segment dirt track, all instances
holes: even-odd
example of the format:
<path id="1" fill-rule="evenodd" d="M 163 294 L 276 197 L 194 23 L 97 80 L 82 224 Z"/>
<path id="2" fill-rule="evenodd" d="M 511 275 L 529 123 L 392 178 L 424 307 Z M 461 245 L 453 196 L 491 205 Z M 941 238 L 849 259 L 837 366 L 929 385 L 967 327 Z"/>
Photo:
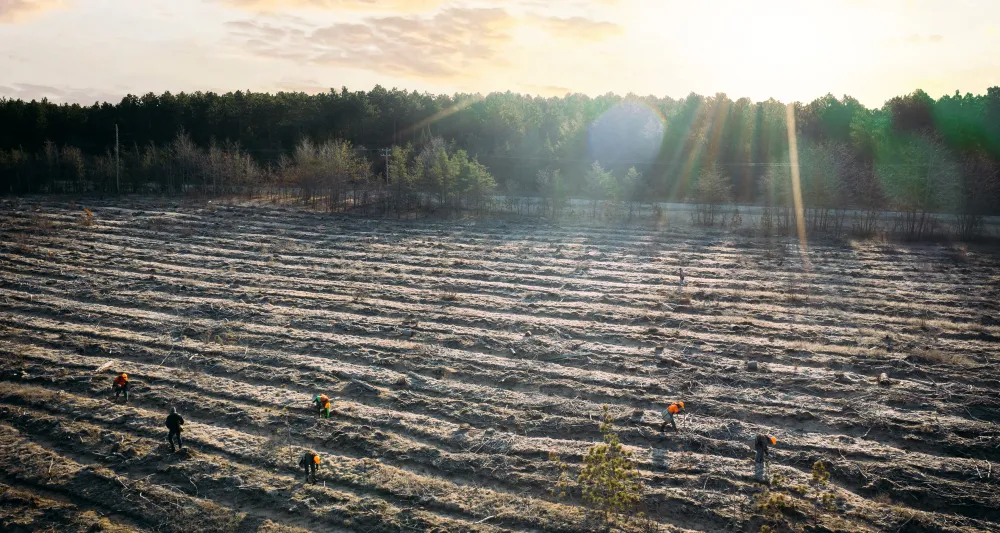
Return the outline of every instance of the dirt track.
<path id="1" fill-rule="evenodd" d="M 943 246 L 811 242 L 806 269 L 794 241 L 769 242 L 684 228 L 656 230 L 484 223 L 405 223 L 348 219 L 268 207 L 188 205 L 157 202 L 94 205 L 93 225 L 84 225 L 79 208 L 45 201 L 0 204 L 0 530 L 99 531 L 233 531 L 578 531 L 597 528 L 575 495 L 563 500 L 549 493 L 559 473 L 547 457 L 554 451 L 576 471 L 587 448 L 600 439 L 597 418 L 602 404 L 611 406 L 622 441 L 634 449 L 647 490 L 641 507 L 655 523 L 620 523 L 622 529 L 757 531 L 762 524 L 807 531 L 1000 531 L 1000 256 L 992 251 Z M 750 443 L 758 431 L 777 436 L 773 465 L 794 505 L 779 519 L 765 520 L 755 505 L 763 489 L 753 481 Z M 188 453 L 169 454 L 162 421 L 170 405 L 184 414 Z M 319 485 L 305 485 L 294 465 L 303 448 L 315 449 L 325 458 Z M 684 400 L 679 433 L 658 431 L 663 402 Z M 136 384 L 129 406 L 111 401 L 110 380 L 124 370 Z M 331 420 L 316 420 L 307 405 L 317 391 L 337 396 Z M 808 484 L 811 466 L 824 460 L 832 475 L 829 488 Z M 683 265 L 689 283 L 680 288 L 675 273 Z"/>

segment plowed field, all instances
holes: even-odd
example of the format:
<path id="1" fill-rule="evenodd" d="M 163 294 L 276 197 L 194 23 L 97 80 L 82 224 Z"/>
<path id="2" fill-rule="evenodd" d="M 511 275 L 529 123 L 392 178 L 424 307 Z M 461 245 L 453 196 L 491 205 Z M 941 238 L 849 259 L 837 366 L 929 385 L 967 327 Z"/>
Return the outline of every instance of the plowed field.
<path id="1" fill-rule="evenodd" d="M 3 531 L 360 531 L 573 532 L 604 528 L 572 489 L 564 498 L 552 491 L 561 472 L 548 457 L 557 453 L 575 478 L 587 448 L 600 441 L 600 406 L 609 405 L 621 441 L 634 453 L 645 490 L 636 514 L 612 528 L 633 531 L 759 531 L 762 526 L 797 531 L 1000 531 L 1000 253 L 950 245 L 904 245 L 864 242 L 811 242 L 804 256 L 795 240 L 760 240 L 688 228 L 581 227 L 492 222 L 409 222 L 347 218 L 274 207 L 148 202 L 94 203 L 92 220 L 64 201 L 6 201 L 0 207 L 0 525 Z M 778 478 L 770 493 L 754 481 L 751 444 L 757 432 L 776 436 L 770 472 Z M 171 405 L 185 417 L 186 450 L 171 454 L 163 421 Z M 317 484 L 306 484 L 296 461 L 305 448 L 324 457 Z M 660 410 L 675 399 L 686 402 L 676 431 L 660 432 Z M 134 386 L 130 403 L 113 400 L 109 385 L 118 372 L 128 372 Z M 308 402 L 319 391 L 335 397 L 331 419 L 317 419 Z M 814 462 L 821 460 L 831 475 L 828 485 L 811 481 Z M 682 266 L 688 281 L 682 286 L 675 275 Z"/>

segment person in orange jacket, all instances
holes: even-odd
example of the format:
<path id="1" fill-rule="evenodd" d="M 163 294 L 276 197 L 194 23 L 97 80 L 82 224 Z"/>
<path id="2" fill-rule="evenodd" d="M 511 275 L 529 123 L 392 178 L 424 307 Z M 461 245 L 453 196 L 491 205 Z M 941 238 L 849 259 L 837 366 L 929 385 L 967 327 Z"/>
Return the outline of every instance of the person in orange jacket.
<path id="1" fill-rule="evenodd" d="M 115 400 L 117 400 L 121 394 L 124 394 L 124 400 L 127 404 L 129 400 L 129 395 L 130 383 L 127 374 L 123 372 L 114 379 L 112 390 L 115 396 Z"/>
<path id="2" fill-rule="evenodd" d="M 304 469 L 306 476 L 306 481 L 316 481 L 316 476 L 321 460 L 319 455 L 310 450 L 305 452 L 300 458 L 299 466 Z"/>
<path id="3" fill-rule="evenodd" d="M 662 412 L 663 422 L 659 430 L 663 433 L 668 422 L 676 432 L 678 430 L 673 416 L 680 412 L 680 410 L 684 408 L 684 402 L 676 402 L 670 405 Z"/>
<path id="4" fill-rule="evenodd" d="M 330 418 L 331 400 L 326 394 L 319 394 L 314 397 L 313 403 L 316 407 L 318 416 L 321 418 Z"/>

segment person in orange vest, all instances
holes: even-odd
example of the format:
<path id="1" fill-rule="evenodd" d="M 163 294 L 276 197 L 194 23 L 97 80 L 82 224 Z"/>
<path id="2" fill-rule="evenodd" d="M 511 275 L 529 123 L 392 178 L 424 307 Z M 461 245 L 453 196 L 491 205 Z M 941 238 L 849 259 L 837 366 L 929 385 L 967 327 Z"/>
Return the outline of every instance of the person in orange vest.
<path id="1" fill-rule="evenodd" d="M 117 400 L 121 394 L 124 394 L 124 400 L 127 404 L 129 400 L 129 393 L 130 383 L 127 374 L 123 372 L 113 380 L 112 392 L 114 392 L 115 400 Z"/>
<path id="2" fill-rule="evenodd" d="M 662 413 L 663 421 L 659 430 L 663 433 L 668 422 L 676 432 L 678 430 L 673 416 L 680 412 L 680 410 L 684 408 L 684 403 L 682 402 L 671 403 Z"/>
<path id="3" fill-rule="evenodd" d="M 306 481 L 316 481 L 316 476 L 321 460 L 318 454 L 312 451 L 307 451 L 300 457 L 299 466 L 304 469 L 306 476 Z"/>
<path id="4" fill-rule="evenodd" d="M 756 455 L 755 462 L 756 469 L 755 474 L 756 480 L 764 483 L 766 479 L 767 461 L 769 457 L 769 451 L 768 447 L 771 445 L 776 445 L 776 437 L 763 434 L 757 434 L 754 447 Z"/>
<path id="5" fill-rule="evenodd" d="M 317 410 L 317 415 L 321 418 L 330 418 L 331 401 L 329 397 L 324 394 L 319 394 L 314 397 L 313 402 Z"/>

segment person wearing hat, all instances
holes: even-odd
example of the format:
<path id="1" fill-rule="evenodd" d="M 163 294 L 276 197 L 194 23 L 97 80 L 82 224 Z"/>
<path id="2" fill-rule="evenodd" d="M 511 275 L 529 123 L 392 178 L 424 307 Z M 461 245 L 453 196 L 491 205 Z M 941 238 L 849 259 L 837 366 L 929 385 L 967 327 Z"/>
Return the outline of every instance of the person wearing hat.
<path id="1" fill-rule="evenodd" d="M 677 402 L 669 405 L 662 413 L 663 421 L 660 428 L 661 433 L 665 431 L 665 426 L 669 423 L 676 432 L 678 430 L 673 416 L 685 407 L 683 402 Z"/>
<path id="2" fill-rule="evenodd" d="M 316 481 L 316 476 L 321 460 L 318 454 L 310 450 L 305 452 L 300 458 L 299 466 L 304 469 L 306 476 L 306 481 Z"/>
<path id="3" fill-rule="evenodd" d="M 169 414 L 166 419 L 166 426 L 168 429 L 168 443 L 170 444 L 172 452 L 176 451 L 174 444 L 175 438 L 178 447 L 183 449 L 183 446 L 181 438 L 181 427 L 184 423 L 183 418 L 177 413 L 176 408 L 172 407 Z"/>
<path id="4" fill-rule="evenodd" d="M 124 400 L 127 404 L 129 400 L 129 393 L 130 383 L 127 374 L 123 372 L 114 379 L 112 390 L 116 401 L 123 392 L 124 394 Z"/>
<path id="5" fill-rule="evenodd" d="M 766 482 L 766 474 L 767 460 L 769 457 L 769 445 L 776 445 L 776 438 L 765 434 L 757 434 L 754 447 L 756 453 L 755 462 L 756 469 L 755 476 L 758 482 Z"/>

